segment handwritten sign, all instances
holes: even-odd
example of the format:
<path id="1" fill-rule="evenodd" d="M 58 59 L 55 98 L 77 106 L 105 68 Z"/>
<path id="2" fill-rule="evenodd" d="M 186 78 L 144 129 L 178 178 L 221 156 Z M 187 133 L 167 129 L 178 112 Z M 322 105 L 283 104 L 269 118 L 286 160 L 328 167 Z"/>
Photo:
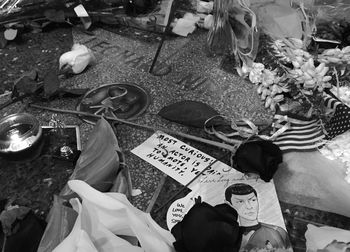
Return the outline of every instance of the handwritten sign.
<path id="1" fill-rule="evenodd" d="M 166 218 L 167 224 L 168 229 L 171 230 L 176 223 L 181 222 L 184 217 L 191 208 L 195 203 L 194 198 L 196 197 L 196 193 L 192 191 L 184 197 L 177 200 L 172 203 L 168 209 Z"/>
<path id="2" fill-rule="evenodd" d="M 187 144 L 165 133 L 158 131 L 140 145 L 132 150 L 131 152 L 143 159 L 157 168 L 180 183 L 184 185 L 188 184 L 192 180 L 201 172 L 209 166 L 211 167 L 203 173 L 207 175 L 209 174 L 221 176 L 226 173 L 230 173 L 232 169 L 231 167 L 221 162 L 215 162 L 215 165 L 210 166 L 215 160 L 216 159 Z M 196 183 L 192 183 L 193 186 Z"/>

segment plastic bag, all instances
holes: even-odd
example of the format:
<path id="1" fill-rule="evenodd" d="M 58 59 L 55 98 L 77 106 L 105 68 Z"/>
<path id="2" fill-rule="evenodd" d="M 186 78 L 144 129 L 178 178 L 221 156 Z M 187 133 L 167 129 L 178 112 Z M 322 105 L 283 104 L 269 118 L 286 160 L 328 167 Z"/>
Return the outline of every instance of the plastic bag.
<path id="1" fill-rule="evenodd" d="M 119 156 L 117 152 L 121 152 L 120 148 L 119 148 L 117 139 L 111 126 L 106 120 L 102 118 L 96 124 L 89 137 L 88 141 L 79 158 L 76 164 L 74 171 L 69 180 L 78 179 L 84 181 L 98 190 L 104 192 L 108 192 L 113 185 L 114 181 L 118 174 L 119 168 Z M 60 193 L 60 196 L 67 196 L 72 194 L 72 193 L 67 184 Z"/>
<path id="2" fill-rule="evenodd" d="M 72 252 L 78 251 L 93 252 L 97 251 L 102 252 L 112 251 L 135 252 L 174 252 L 173 243 L 175 240 L 169 231 L 162 228 L 151 218 L 150 214 L 145 213 L 135 207 L 129 202 L 124 194 L 116 193 L 102 193 L 94 189 L 85 182 L 78 180 L 72 180 L 67 183 L 71 189 L 79 195 L 82 200 L 82 205 L 76 198 L 70 201 L 73 207 L 78 213 L 77 219 L 72 231 L 66 239 L 53 250 L 55 252 Z M 137 238 L 141 247 L 135 246 L 118 236 L 133 236 Z"/>
<path id="3" fill-rule="evenodd" d="M 293 38 L 301 39 L 306 46 L 311 42 L 311 37 L 316 31 L 316 26 L 315 22 L 316 14 L 316 10 L 314 6 L 307 1 L 303 0 L 292 0 L 290 1 L 284 1 L 265 3 L 257 3 L 252 7 L 257 16 L 259 27 L 262 33 L 269 35 L 272 39 Z"/>
<path id="4" fill-rule="evenodd" d="M 85 148 L 80 156 L 73 173 L 69 179 L 79 178 L 102 192 L 111 191 L 125 194 L 127 198 L 131 198 L 132 190 L 131 179 L 129 170 L 125 162 L 124 156 L 119 147 L 113 130 L 109 124 L 105 119 L 101 119 L 97 123 L 91 134 Z M 51 252 L 59 243 L 63 241 L 72 229 L 74 223 L 76 218 L 76 212 L 68 206 L 64 206 L 64 201 L 76 196 L 67 184 L 61 192 L 59 197 L 55 195 L 53 207 L 50 210 L 47 220 L 48 224 L 40 243 L 38 252 Z M 82 233 L 82 238 L 86 237 Z"/>
<path id="5" fill-rule="evenodd" d="M 42 237 L 38 250 L 38 252 L 51 252 L 57 245 L 63 241 L 66 236 L 70 233 L 72 229 L 77 217 L 77 213 L 70 207 L 64 205 L 64 200 L 61 198 L 55 195 L 53 205 L 51 209 L 50 214 L 48 217 L 48 224 Z"/>
<path id="6" fill-rule="evenodd" d="M 209 30 L 207 38 L 207 44 L 209 52 L 215 55 L 219 55 L 228 54 L 232 53 L 235 49 L 236 45 L 235 37 L 232 29 L 229 22 L 229 15 L 227 9 L 230 3 L 230 0 L 214 0 L 214 11 L 213 9 L 214 16 L 214 21 L 213 25 Z"/>
<path id="7" fill-rule="evenodd" d="M 350 22 L 350 15 L 349 17 L 350 9 L 350 2 L 346 0 L 337 0 L 339 1 L 334 1 L 333 0 L 331 4 L 323 4 L 323 2 L 330 2 L 328 1 L 315 1 L 315 6 L 314 6 L 317 12 L 316 21 L 316 23 L 329 23 L 337 21 L 343 20 L 347 22 Z"/>
<path id="8" fill-rule="evenodd" d="M 279 39 L 289 37 L 301 39 L 302 37 L 302 27 L 301 20 L 296 10 L 291 7 L 275 3 L 270 3 L 263 6 L 260 6 L 257 10 L 257 14 L 260 26 L 262 32 L 270 36 L 275 39 Z"/>

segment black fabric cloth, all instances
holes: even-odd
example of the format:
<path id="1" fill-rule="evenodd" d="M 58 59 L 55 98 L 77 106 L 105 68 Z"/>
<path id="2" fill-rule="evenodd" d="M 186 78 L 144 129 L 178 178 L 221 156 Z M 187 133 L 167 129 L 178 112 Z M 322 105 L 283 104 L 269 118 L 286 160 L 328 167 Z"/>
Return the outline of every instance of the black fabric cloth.
<path id="1" fill-rule="evenodd" d="M 260 178 L 266 182 L 269 182 L 273 177 L 278 168 L 278 165 L 283 162 L 282 152 L 279 147 L 270 141 L 264 140 L 257 140 L 255 141 L 247 142 L 241 145 L 237 150 L 233 158 L 235 168 L 243 173 L 254 173 L 259 174 Z"/>
<path id="2" fill-rule="evenodd" d="M 226 204 L 221 204 L 214 207 L 204 202 L 201 202 L 194 205 L 184 217 L 182 221 L 176 224 L 171 230 L 171 232 L 174 236 L 176 240 L 174 243 L 175 250 L 178 252 L 232 252 L 239 251 L 242 236 L 240 230 L 237 220 L 237 212 L 232 208 Z"/>
<path id="3" fill-rule="evenodd" d="M 46 222 L 36 217 L 32 210 L 21 220 L 19 220 L 17 224 L 19 225 L 18 229 L 15 233 L 11 235 L 6 237 L 6 243 L 5 240 L 5 235 L 3 231 L 2 225 L 0 225 L 0 250 L 6 252 L 36 252 L 40 243 L 43 234 L 46 227 Z M 5 204 L 4 204 L 7 200 L 3 201 L 0 201 L 0 212 L 4 211 Z M 5 249 L 3 247 L 5 243 Z"/>

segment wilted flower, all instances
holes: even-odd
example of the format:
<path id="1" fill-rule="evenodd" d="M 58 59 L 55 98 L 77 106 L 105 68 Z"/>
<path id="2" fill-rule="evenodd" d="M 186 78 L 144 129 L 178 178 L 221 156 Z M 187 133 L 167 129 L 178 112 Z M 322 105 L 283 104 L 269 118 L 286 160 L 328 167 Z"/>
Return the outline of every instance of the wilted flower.
<path id="1" fill-rule="evenodd" d="M 267 69 L 265 69 L 262 73 L 262 79 L 261 81 L 262 85 L 267 86 L 269 86 L 273 84 L 274 82 L 275 84 L 276 74 L 276 73 Z"/>
<path id="2" fill-rule="evenodd" d="M 261 63 L 253 63 L 252 69 L 249 74 L 249 79 L 252 83 L 257 84 L 262 82 L 262 79 L 263 71 L 265 68 L 263 64 Z"/>
<path id="3" fill-rule="evenodd" d="M 92 51 L 84 45 L 78 44 L 74 44 L 72 47 L 71 51 L 62 54 L 59 60 L 59 70 L 62 72 L 68 72 L 70 71 L 74 73 L 74 74 L 78 74 L 84 71 L 85 68 L 89 65 L 93 64 L 96 60 L 94 55 Z"/>

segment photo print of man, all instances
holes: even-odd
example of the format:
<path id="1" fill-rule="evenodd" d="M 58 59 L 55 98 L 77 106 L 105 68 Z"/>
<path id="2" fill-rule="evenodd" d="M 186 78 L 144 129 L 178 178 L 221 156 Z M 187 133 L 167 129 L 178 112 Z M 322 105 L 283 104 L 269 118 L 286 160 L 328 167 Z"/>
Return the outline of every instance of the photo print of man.
<path id="1" fill-rule="evenodd" d="M 226 203 L 236 210 L 238 214 L 238 219 L 242 232 L 242 242 L 240 251 L 249 251 L 255 249 L 264 249 L 271 250 L 280 248 L 281 249 L 291 249 L 290 241 L 287 232 L 279 226 L 260 222 L 258 218 L 259 212 L 259 195 L 252 185 L 244 183 L 234 183 L 227 187 L 225 191 L 225 197 Z"/>

